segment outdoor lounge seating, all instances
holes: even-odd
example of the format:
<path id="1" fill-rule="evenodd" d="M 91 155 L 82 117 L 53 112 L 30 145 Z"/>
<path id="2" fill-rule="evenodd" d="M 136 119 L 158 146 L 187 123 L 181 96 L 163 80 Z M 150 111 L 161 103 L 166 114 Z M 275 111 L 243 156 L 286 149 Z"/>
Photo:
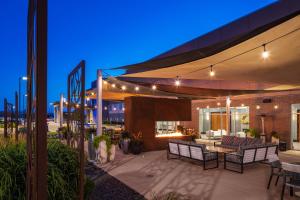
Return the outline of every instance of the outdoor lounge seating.
<path id="1" fill-rule="evenodd" d="M 223 136 L 221 140 L 221 143 L 217 142 L 214 143 L 214 145 L 220 147 L 233 149 L 237 150 L 244 146 L 255 145 L 257 145 L 262 144 L 262 140 L 258 138 L 241 137 L 231 136 Z"/>
<path id="2" fill-rule="evenodd" d="M 169 140 L 168 144 L 167 157 L 169 160 L 171 155 L 176 156 L 176 158 L 186 158 L 201 162 L 203 163 L 203 168 L 204 170 L 209 169 L 218 168 L 218 152 L 215 152 L 206 150 L 206 146 L 202 144 L 197 144 L 193 142 L 189 142 L 180 140 Z M 216 162 L 216 165 L 213 167 L 207 168 L 207 163 L 209 162 Z"/>
<path id="3" fill-rule="evenodd" d="M 300 167 L 299 163 L 287 163 L 283 162 L 282 164 L 283 174 L 283 182 L 281 196 L 281 200 L 283 200 L 284 196 L 285 187 L 288 186 L 290 189 L 290 196 L 294 196 L 294 188 L 299 189 L 300 189 Z"/>
<path id="4" fill-rule="evenodd" d="M 267 144 L 263 145 L 258 145 L 241 147 L 240 151 L 233 153 L 228 153 L 224 154 L 224 169 L 241 173 L 243 173 L 244 167 L 244 165 L 251 164 L 259 162 L 266 161 L 268 157 L 269 157 L 278 153 L 278 146 L 274 144 Z M 228 164 L 236 166 L 240 167 L 238 168 L 240 169 L 232 168 L 233 167 L 228 168 Z"/>

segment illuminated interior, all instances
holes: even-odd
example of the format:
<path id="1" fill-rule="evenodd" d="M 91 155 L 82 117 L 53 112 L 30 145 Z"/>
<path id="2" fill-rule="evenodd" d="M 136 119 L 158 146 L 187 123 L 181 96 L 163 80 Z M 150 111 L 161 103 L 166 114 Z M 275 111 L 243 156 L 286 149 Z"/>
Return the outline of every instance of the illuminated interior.
<path id="1" fill-rule="evenodd" d="M 173 121 L 157 121 L 156 124 L 156 133 L 155 137 L 174 137 L 183 136 L 183 135 L 178 129 L 179 122 Z"/>

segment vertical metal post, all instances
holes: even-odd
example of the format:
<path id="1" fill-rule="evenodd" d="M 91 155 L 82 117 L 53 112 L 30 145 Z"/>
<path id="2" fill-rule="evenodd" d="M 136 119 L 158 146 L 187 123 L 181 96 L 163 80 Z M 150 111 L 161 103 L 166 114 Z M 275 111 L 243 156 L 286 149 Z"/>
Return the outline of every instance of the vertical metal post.
<path id="1" fill-rule="evenodd" d="M 227 97 L 226 98 L 226 129 L 227 135 L 230 135 L 231 128 L 230 125 L 230 107 L 231 101 L 229 96 Z"/>
<path id="2" fill-rule="evenodd" d="M 84 173 L 85 175 L 84 166 L 84 131 L 85 133 L 84 123 L 85 115 L 84 117 L 85 101 L 85 61 L 83 61 L 82 71 L 81 78 L 81 95 L 80 118 L 80 131 L 81 129 L 80 138 L 80 149 L 79 147 L 80 155 L 80 171 L 79 194 L 79 199 L 82 200 L 84 199 Z"/>
<path id="3" fill-rule="evenodd" d="M 67 119 L 67 145 L 70 146 L 71 135 L 70 128 L 70 118 L 72 117 L 71 114 L 71 101 L 70 86 L 70 76 L 68 76 L 67 91 L 68 89 L 67 93 L 68 91 L 68 99 L 67 110 L 68 114 Z"/>
<path id="4" fill-rule="evenodd" d="M 19 93 L 15 92 L 15 140 L 18 141 L 19 130 L 18 125 L 19 127 L 19 101 L 18 94 Z"/>
<path id="5" fill-rule="evenodd" d="M 47 15 L 48 17 L 47 8 L 47 0 L 40 0 L 36 2 L 37 4 L 37 11 L 36 15 L 37 31 L 36 38 L 37 36 L 36 45 L 37 54 L 36 61 L 36 136 L 36 147 L 35 151 L 36 157 L 36 186 L 37 200 L 47 200 L 48 194 L 47 185 L 48 187 L 47 166 L 47 130 Z"/>
<path id="6" fill-rule="evenodd" d="M 7 100 L 5 97 L 4 102 L 4 137 L 7 138 L 8 136 L 8 131 L 7 133 L 8 129 L 7 131 L 8 125 L 8 121 L 7 117 L 8 113 L 7 108 Z"/>
<path id="7" fill-rule="evenodd" d="M 63 117 L 64 103 L 64 97 L 62 93 L 60 96 L 60 108 L 59 106 L 60 110 L 60 127 L 64 126 L 63 125 L 63 119 L 64 121 Z"/>
<path id="8" fill-rule="evenodd" d="M 97 70 L 97 135 L 101 135 L 102 133 L 102 86 L 103 88 L 102 81 L 102 72 L 101 70 Z"/>

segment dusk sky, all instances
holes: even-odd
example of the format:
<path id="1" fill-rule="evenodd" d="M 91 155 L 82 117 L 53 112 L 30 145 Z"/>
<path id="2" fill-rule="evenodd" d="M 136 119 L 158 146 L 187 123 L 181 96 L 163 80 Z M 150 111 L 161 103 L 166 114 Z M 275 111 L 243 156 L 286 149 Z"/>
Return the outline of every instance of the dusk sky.
<path id="1" fill-rule="evenodd" d="M 274 2 L 273 0 L 232 0 L 228 1 L 214 0 L 206 1 L 192 0 L 77 0 L 49 0 L 48 14 L 48 103 L 58 100 L 60 92 L 66 94 L 67 75 L 82 59 L 86 60 L 87 67 L 86 72 L 86 81 L 87 89 L 96 77 L 96 69 L 101 68 L 111 68 L 144 61 L 172 48 L 221 26 L 238 18 Z M 0 85 L 0 110 L 3 110 L 3 98 L 7 97 L 9 101 L 14 102 L 14 92 L 18 90 L 18 77 L 25 75 L 26 71 L 26 56 L 27 0 L 0 0 L 0 45 L 1 70 Z M 118 72 L 108 71 L 115 76 Z"/>

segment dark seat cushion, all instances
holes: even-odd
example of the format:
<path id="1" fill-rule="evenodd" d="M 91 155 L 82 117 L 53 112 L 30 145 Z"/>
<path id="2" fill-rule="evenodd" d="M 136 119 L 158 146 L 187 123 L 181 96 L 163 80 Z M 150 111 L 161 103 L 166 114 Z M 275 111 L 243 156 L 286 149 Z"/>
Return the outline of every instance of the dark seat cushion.
<path id="1" fill-rule="evenodd" d="M 233 144 L 234 136 L 228 136 L 224 135 L 223 137 L 222 135 L 222 139 L 221 144 L 224 145 L 232 145 Z"/>

